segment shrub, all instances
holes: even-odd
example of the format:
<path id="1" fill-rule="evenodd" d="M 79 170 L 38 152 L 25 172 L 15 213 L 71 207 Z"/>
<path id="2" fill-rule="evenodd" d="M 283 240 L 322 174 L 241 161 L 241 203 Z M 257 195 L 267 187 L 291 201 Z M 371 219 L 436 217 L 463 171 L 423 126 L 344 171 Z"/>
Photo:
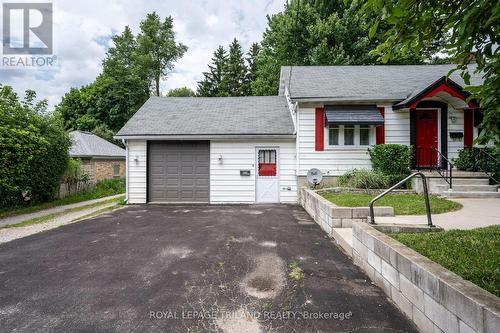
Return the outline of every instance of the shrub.
<path id="1" fill-rule="evenodd" d="M 67 164 L 70 140 L 62 125 L 58 119 L 52 115 L 46 113 L 47 101 L 35 102 L 36 96 L 33 91 L 27 91 L 25 99 L 21 102 L 10 86 L 0 86 L 0 206 L 12 206 L 24 203 L 29 201 L 38 202 L 52 199 L 58 188 Z"/>
<path id="2" fill-rule="evenodd" d="M 410 174 L 413 157 L 413 150 L 411 146 L 395 144 L 383 144 L 381 145 L 377 145 L 369 149 L 369 152 L 372 164 L 373 170 L 386 175 L 397 175 L 397 177 L 409 175 Z"/>
<path id="3" fill-rule="evenodd" d="M 460 170 L 467 171 L 483 171 L 483 167 L 486 165 L 489 170 L 496 170 L 496 173 L 499 173 L 500 169 L 500 165 L 494 162 L 487 158 L 485 154 L 481 153 L 481 150 L 492 156 L 498 160 L 496 161 L 500 161 L 500 150 L 496 149 L 492 147 L 473 147 L 472 149 L 466 148 L 460 150 L 458 158 L 453 161 L 456 168 Z"/>
<path id="4" fill-rule="evenodd" d="M 351 171 L 339 177 L 337 181 L 338 186 L 344 187 L 364 189 L 380 189 L 388 187 L 390 181 L 389 177 L 381 173 L 369 170 L 363 169 Z"/>

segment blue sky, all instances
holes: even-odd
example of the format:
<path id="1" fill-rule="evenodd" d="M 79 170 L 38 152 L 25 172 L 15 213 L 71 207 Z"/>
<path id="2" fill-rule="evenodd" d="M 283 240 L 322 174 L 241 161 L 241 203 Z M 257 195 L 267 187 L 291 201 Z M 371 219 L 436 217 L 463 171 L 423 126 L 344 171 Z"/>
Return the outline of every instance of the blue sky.
<path id="1" fill-rule="evenodd" d="M 126 24 L 137 34 L 140 21 L 150 12 L 155 11 L 162 17 L 172 15 L 178 40 L 190 48 L 184 56 L 177 62 L 174 70 L 162 84 L 162 93 L 172 88 L 187 86 L 196 89 L 196 82 L 201 79 L 202 72 L 206 70 L 213 52 L 218 45 L 227 46 L 234 37 L 238 38 L 246 52 L 251 43 L 260 41 L 267 22 L 266 15 L 282 11 L 285 0 L 195 0 L 191 1 L 183 0 L 154 1 L 150 0 L 90 0 L 84 1 L 61 0 L 53 2 L 54 28 L 54 51 L 58 59 L 58 68 L 46 70 L 26 69 L 0 69 L 0 84 L 11 85 L 17 92 L 22 93 L 27 89 L 34 89 L 40 98 L 48 98 L 50 107 L 57 104 L 62 96 L 72 87 L 77 87 L 92 82 L 101 71 L 101 63 L 110 44 L 110 37 L 114 34 L 122 31 Z"/>

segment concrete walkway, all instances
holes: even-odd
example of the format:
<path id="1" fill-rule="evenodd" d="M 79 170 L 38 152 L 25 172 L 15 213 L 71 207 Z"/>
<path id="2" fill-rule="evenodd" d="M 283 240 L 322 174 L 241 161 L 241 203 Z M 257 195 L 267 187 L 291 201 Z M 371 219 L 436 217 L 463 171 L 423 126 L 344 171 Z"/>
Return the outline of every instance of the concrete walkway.
<path id="1" fill-rule="evenodd" d="M 95 213 L 103 209 L 116 206 L 116 201 L 111 203 L 107 203 L 90 208 L 88 208 L 69 213 L 56 217 L 45 222 L 20 227 L 0 229 L 0 244 L 12 241 L 13 240 L 26 237 L 38 233 L 76 222 L 85 217 Z"/>
<path id="2" fill-rule="evenodd" d="M 500 224 L 500 199 L 495 198 L 487 199 L 454 199 L 452 200 L 462 204 L 463 208 L 457 211 L 446 213 L 432 215 L 433 223 L 444 228 L 445 230 L 454 229 L 471 229 Z M 376 217 L 376 223 L 417 224 L 426 224 L 427 220 L 425 215 L 411 216 L 402 215 L 393 217 Z"/>
<path id="3" fill-rule="evenodd" d="M 122 196 L 125 194 L 119 194 L 117 195 L 109 196 L 102 198 L 75 203 L 51 208 L 31 213 L 18 215 L 13 216 L 0 219 L 0 227 L 12 224 L 16 224 L 27 220 L 52 214 L 62 212 L 69 209 L 81 207 L 101 202 Z"/>

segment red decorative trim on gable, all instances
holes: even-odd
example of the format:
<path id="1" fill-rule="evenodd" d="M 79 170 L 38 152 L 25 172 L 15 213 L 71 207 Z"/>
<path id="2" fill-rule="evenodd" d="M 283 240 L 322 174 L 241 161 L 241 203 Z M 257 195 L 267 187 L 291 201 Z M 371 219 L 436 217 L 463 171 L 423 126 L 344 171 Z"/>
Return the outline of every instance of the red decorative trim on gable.
<path id="1" fill-rule="evenodd" d="M 466 109 L 468 110 L 464 110 L 464 146 L 467 148 L 472 148 L 473 144 L 473 138 L 474 114 L 474 110 L 472 109 Z"/>
<path id="2" fill-rule="evenodd" d="M 385 142 L 385 125 L 381 125 L 376 127 L 376 144 L 384 144 Z M 384 107 L 378 107 L 378 110 L 382 116 L 383 117 L 385 118 L 384 113 L 385 115 L 385 111 Z"/>
<path id="3" fill-rule="evenodd" d="M 319 107 L 315 109 L 315 150 L 318 151 L 323 151 L 324 149 L 324 121 L 325 117 L 324 114 L 325 112 L 323 107 Z"/>
<path id="4" fill-rule="evenodd" d="M 478 107 L 474 102 L 470 101 L 468 103 L 466 100 L 467 98 L 460 92 L 455 89 L 444 83 L 441 83 L 440 85 L 428 92 L 423 95 L 417 100 L 410 104 L 409 108 L 416 108 L 416 107 L 418 103 L 421 99 L 434 96 L 440 92 L 444 92 L 448 93 L 452 96 L 458 98 L 459 98 L 467 102 L 468 104 L 470 108 L 478 108 Z"/>

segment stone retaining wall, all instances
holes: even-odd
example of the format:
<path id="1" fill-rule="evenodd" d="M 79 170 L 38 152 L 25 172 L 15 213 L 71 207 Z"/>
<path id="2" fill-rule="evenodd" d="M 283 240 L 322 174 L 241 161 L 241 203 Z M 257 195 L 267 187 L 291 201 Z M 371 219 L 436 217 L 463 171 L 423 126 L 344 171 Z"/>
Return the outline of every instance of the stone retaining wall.
<path id="1" fill-rule="evenodd" d="M 366 222 L 369 215 L 370 215 L 368 207 L 339 207 L 324 198 L 315 191 L 305 188 L 300 188 L 299 192 L 299 197 L 300 203 L 309 214 L 320 226 L 324 231 L 331 235 L 333 228 L 342 228 L 351 227 L 354 222 Z M 394 211 L 393 207 L 375 207 L 374 212 L 376 216 L 394 216 Z"/>
<path id="2" fill-rule="evenodd" d="M 361 267 L 375 284 L 379 286 L 401 311 L 411 318 L 418 328 L 423 332 L 468 333 L 472 332 L 483 333 L 500 332 L 500 299 L 470 282 L 465 280 L 434 262 L 386 235 L 376 230 L 366 223 L 353 223 L 353 259 L 355 264 Z"/>

